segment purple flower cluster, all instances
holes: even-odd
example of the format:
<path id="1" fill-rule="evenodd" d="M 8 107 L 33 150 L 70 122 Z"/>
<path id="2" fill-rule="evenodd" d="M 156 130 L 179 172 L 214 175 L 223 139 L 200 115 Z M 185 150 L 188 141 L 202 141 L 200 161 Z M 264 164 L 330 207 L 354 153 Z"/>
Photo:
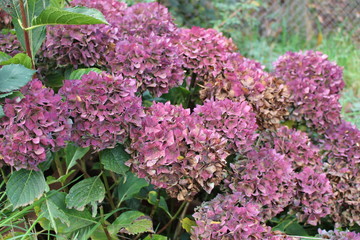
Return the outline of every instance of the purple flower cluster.
<path id="1" fill-rule="evenodd" d="M 360 142 L 360 130 L 350 123 L 344 121 L 339 125 L 328 129 L 325 133 L 325 139 L 323 144 L 325 163 L 325 170 L 328 177 L 334 190 L 334 199 L 332 205 L 332 216 L 335 222 L 341 225 L 352 225 L 355 223 L 360 225 Z"/>
<path id="2" fill-rule="evenodd" d="M 204 83 L 203 89 L 199 92 L 202 99 L 222 99 L 227 98 L 235 100 L 242 96 L 252 105 L 255 112 L 256 112 L 258 125 L 262 129 L 272 129 L 277 128 L 284 117 L 288 115 L 289 97 L 289 93 L 287 87 L 281 79 L 275 77 L 264 71 L 260 63 L 243 57 L 237 53 L 228 54 L 221 67 L 221 73 L 215 78 L 208 78 Z"/>
<path id="3" fill-rule="evenodd" d="M 150 3 L 138 3 L 131 6 L 127 8 L 121 21 L 120 28 L 123 33 L 130 36 L 134 36 L 143 38 L 147 38 L 149 35 L 154 34 L 157 36 L 164 36 L 171 37 L 175 36 L 178 28 L 174 23 L 172 18 L 167 8 L 160 4 L 156 2 L 152 2 Z"/>
<path id="4" fill-rule="evenodd" d="M 340 123 L 340 114 L 341 106 L 339 102 L 340 97 L 339 92 L 343 89 L 344 85 L 342 77 L 342 68 L 338 66 L 334 63 L 329 61 L 326 55 L 320 52 L 307 51 L 297 53 L 289 52 L 281 57 L 274 63 L 275 69 L 275 75 L 285 81 L 291 92 L 291 97 L 294 109 L 290 116 L 290 119 L 298 122 L 305 121 L 307 126 L 322 132 L 326 128 Z"/>
<path id="5" fill-rule="evenodd" d="M 144 115 L 141 104 L 141 99 L 135 96 L 136 86 L 136 80 L 119 77 L 113 77 L 104 73 L 89 72 L 89 74 L 83 75 L 81 80 L 66 80 L 63 87 L 58 92 L 65 98 L 70 117 L 73 118 L 73 125 L 71 139 L 73 141 L 82 147 L 92 146 L 96 150 L 101 150 L 106 148 L 113 147 L 119 142 L 123 142 L 128 136 L 131 126 L 139 126 L 141 123 L 141 119 Z"/>
<path id="6" fill-rule="evenodd" d="M 265 225 L 260 215 L 261 210 L 259 205 L 244 200 L 241 194 L 232 194 L 230 195 L 219 195 L 209 202 L 204 202 L 201 206 L 197 208 L 195 213 L 193 216 L 196 222 L 196 226 L 192 230 L 191 240 L 231 240 L 254 239 L 263 239 L 270 232 L 270 228 Z"/>
<path id="7" fill-rule="evenodd" d="M 353 232 L 347 231 L 349 230 L 344 231 L 340 231 L 336 230 L 332 231 L 333 230 L 328 231 L 319 229 L 319 236 L 317 236 L 323 238 L 321 239 L 338 240 L 360 240 L 360 233 Z"/>
<path id="8" fill-rule="evenodd" d="M 17 40 L 16 35 L 10 33 L 6 34 L 4 34 L 0 33 L 0 51 L 5 53 L 11 56 L 15 56 L 17 54 L 22 52 L 22 50 L 20 42 Z"/>
<path id="9" fill-rule="evenodd" d="M 237 49 L 232 40 L 225 37 L 219 32 L 213 29 L 205 29 L 198 27 L 193 27 L 190 29 L 179 29 L 179 40 L 178 47 L 179 47 L 184 59 L 184 67 L 197 75 L 197 82 L 203 82 L 208 77 L 213 78 L 220 74 L 223 68 L 222 64 L 226 59 L 227 54 L 233 52 Z"/>
<path id="10" fill-rule="evenodd" d="M 178 200 L 190 199 L 202 189 L 209 192 L 224 178 L 224 167 L 226 163 L 225 159 L 228 155 L 225 149 L 226 144 L 226 140 L 214 131 L 206 129 L 191 115 L 189 109 L 184 109 L 180 106 L 169 105 L 171 104 L 156 103 L 147 109 L 146 113 L 147 115 L 143 118 L 142 127 L 137 129 L 132 129 L 131 136 L 132 143 L 128 150 L 133 158 L 127 163 L 138 176 L 149 179 L 155 186 L 166 189 L 170 196 L 179 198 Z"/>
<path id="11" fill-rule="evenodd" d="M 291 162 L 283 155 L 276 152 L 274 149 L 263 148 L 258 151 L 252 151 L 247 154 L 245 159 L 238 160 L 238 161 L 231 165 L 233 171 L 229 187 L 234 192 L 239 192 L 249 201 L 259 204 L 261 207 L 261 215 L 263 219 L 268 220 L 284 210 L 284 208 L 289 205 L 293 198 L 295 189 L 294 172 L 291 166 Z"/>
<path id="12" fill-rule="evenodd" d="M 167 37 L 160 37 L 153 33 L 151 33 L 145 38 L 130 36 L 123 40 L 117 42 L 114 51 L 108 56 L 110 69 L 117 74 L 122 74 L 127 77 L 135 78 L 140 92 L 149 91 L 156 96 L 159 96 L 164 93 L 167 93 L 170 88 L 180 85 L 184 79 L 184 72 L 182 68 L 182 61 L 179 57 L 178 49 L 171 39 Z"/>
<path id="13" fill-rule="evenodd" d="M 292 208 L 297 211 L 297 215 L 300 221 L 305 221 L 309 224 L 316 225 L 321 218 L 327 216 L 330 212 L 330 200 L 332 196 L 332 188 L 322 168 L 322 163 L 318 148 L 313 145 L 305 133 L 285 127 L 280 127 L 276 133 L 272 132 L 266 132 L 261 135 L 267 147 L 274 148 L 278 153 L 282 154 L 286 157 L 286 161 L 291 164 L 295 172 L 293 180 L 296 184 L 295 190 L 293 198 Z"/>
<path id="14" fill-rule="evenodd" d="M 39 80 L 33 80 L 21 89 L 21 93 L 24 94 L 24 98 L 17 97 L 13 99 L 6 99 L 4 110 L 5 116 L 0 121 L 0 133 L 1 137 L 0 144 L 0 156 L 6 164 L 18 168 L 37 169 L 38 164 L 46 160 L 46 152 L 49 150 L 55 151 L 65 146 L 65 141 L 69 139 L 70 134 L 71 122 L 65 115 L 66 108 L 61 100 L 61 96 L 54 94 L 53 90 L 48 88 L 44 88 L 42 84 Z"/>
<path id="15" fill-rule="evenodd" d="M 255 115 L 252 111 L 251 106 L 244 100 L 237 102 L 227 99 L 215 101 L 213 100 L 208 100 L 202 105 L 198 105 L 194 110 L 194 114 L 207 129 L 214 130 L 223 137 L 228 140 L 227 150 L 232 153 L 244 153 L 250 150 L 257 136 L 256 132 L 257 128 Z"/>

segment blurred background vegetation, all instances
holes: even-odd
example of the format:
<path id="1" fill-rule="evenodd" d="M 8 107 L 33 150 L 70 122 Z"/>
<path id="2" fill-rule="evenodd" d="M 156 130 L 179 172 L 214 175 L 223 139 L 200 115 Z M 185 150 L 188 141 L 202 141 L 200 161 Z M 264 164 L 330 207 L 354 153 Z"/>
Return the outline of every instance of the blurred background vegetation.
<path id="1" fill-rule="evenodd" d="M 311 49 L 321 51 L 328 55 L 330 60 L 335 62 L 344 68 L 344 79 L 346 83 L 346 89 L 343 94 L 342 101 L 344 118 L 355 123 L 360 128 L 360 0 L 248 0 L 156 0 L 169 8 L 178 25 L 183 27 L 200 26 L 204 28 L 213 28 L 222 32 L 226 37 L 231 37 L 238 47 L 240 53 L 246 57 L 259 61 L 271 72 L 273 62 L 281 55 L 289 51 L 309 50 Z M 135 0 L 127 0 L 128 4 L 145 1 Z"/>

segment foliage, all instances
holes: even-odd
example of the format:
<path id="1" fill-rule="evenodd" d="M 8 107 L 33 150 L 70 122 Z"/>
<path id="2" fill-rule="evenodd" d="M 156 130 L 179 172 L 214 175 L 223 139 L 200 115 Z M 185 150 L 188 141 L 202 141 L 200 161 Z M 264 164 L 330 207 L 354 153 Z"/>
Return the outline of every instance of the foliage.
<path id="1" fill-rule="evenodd" d="M 341 118 L 340 94 L 344 86 L 342 69 L 321 52 L 311 51 L 290 52 L 278 58 L 273 71 L 269 72 L 261 64 L 238 53 L 236 43 L 241 38 L 228 39 L 239 23 L 237 17 L 253 16 L 259 1 L 214 1 L 205 19 L 226 33 L 200 27 L 178 28 L 166 7 L 156 2 L 127 4 L 116 0 L 90 1 L 45 1 L 39 0 L 17 1 L 5 0 L 0 6 L 9 13 L 0 26 L 12 27 L 7 19 L 12 18 L 14 30 L 3 30 L 0 36 L 0 155 L 1 172 L 0 193 L 0 234 L 2 239 L 117 239 L 266 239 L 270 240 L 326 237 L 330 239 L 359 239 L 360 130 Z M 201 18 L 187 21 L 186 15 L 182 22 L 189 24 L 200 22 Z M 207 9 L 189 9 L 184 12 L 207 12 Z M 168 7 L 184 1 L 168 1 Z"/>

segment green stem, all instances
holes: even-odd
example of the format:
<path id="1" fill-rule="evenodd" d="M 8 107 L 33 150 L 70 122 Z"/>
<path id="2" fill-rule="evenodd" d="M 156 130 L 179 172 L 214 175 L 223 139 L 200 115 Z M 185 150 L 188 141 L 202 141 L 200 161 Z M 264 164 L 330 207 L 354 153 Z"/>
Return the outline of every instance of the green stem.
<path id="1" fill-rule="evenodd" d="M 2 167 L 1 169 L 1 173 L 5 183 L 7 183 L 8 179 Z"/>
<path id="2" fill-rule="evenodd" d="M 108 231 L 106 223 L 104 219 L 104 213 L 102 205 L 100 208 L 101 219 L 101 223 L 105 233 L 108 240 L 111 240 L 112 239 L 110 233 Z"/>
<path id="3" fill-rule="evenodd" d="M 31 50 L 31 45 L 29 36 L 28 31 L 29 30 L 24 30 L 28 28 L 27 18 L 26 16 L 24 4 L 23 0 L 20 0 L 19 2 L 21 14 L 22 17 L 21 17 L 24 34 L 24 37 L 26 49 L 27 56 L 28 55 L 32 61 L 32 68 L 35 69 Z"/>
<path id="4" fill-rule="evenodd" d="M 107 197 L 108 200 L 113 211 L 114 209 L 115 211 L 116 207 L 113 200 L 112 195 L 110 191 L 109 184 L 106 176 L 105 175 L 105 170 L 103 174 L 102 175 L 102 176 L 104 183 L 106 191 Z M 115 214 L 116 217 L 118 217 L 117 211 Z"/>
<path id="5" fill-rule="evenodd" d="M 182 211 L 185 206 L 189 204 L 188 203 L 187 201 L 184 201 L 181 205 L 177 212 L 175 214 L 165 226 L 159 230 L 156 234 L 160 234 L 161 233 L 165 230 L 166 230 L 169 225 L 173 222 Z"/>
<path id="6" fill-rule="evenodd" d="M 184 218 L 190 203 L 191 202 L 187 202 L 184 208 L 183 209 L 183 210 L 179 219 L 179 221 L 176 229 L 175 232 L 173 239 L 176 240 L 178 237 L 181 231 L 181 222 L 183 218 Z"/>

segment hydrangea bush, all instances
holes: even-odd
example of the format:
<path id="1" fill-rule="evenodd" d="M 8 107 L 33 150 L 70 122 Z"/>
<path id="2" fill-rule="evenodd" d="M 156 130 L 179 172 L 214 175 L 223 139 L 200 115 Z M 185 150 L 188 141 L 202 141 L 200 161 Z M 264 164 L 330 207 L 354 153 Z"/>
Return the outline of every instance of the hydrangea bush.
<path id="1" fill-rule="evenodd" d="M 274 62 L 274 72 L 267 72 L 260 63 L 242 56 L 232 41 L 214 29 L 195 27 L 188 29 L 178 27 L 166 7 L 158 3 L 140 3 L 129 6 L 116 0 L 92 1 L 72 0 L 68 10 L 52 6 L 43 10 L 66 14 L 68 21 L 86 16 L 87 21 L 96 21 L 94 25 L 75 25 L 68 22 L 47 22 L 39 16 L 28 27 L 20 26 L 23 35 L 48 24 L 45 37 L 38 52 L 29 49 L 32 45 L 21 46 L 14 34 L 0 34 L 1 67 L 0 98 L 0 159 L 2 179 L 6 182 L 6 210 L 11 204 L 14 209 L 34 203 L 34 214 L 42 219 L 37 227 L 56 234 L 64 239 L 78 238 L 83 239 L 151 239 L 172 238 L 214 240 L 265 239 L 269 240 L 298 239 L 305 235 L 333 239 L 359 240 L 360 210 L 360 130 L 341 119 L 340 93 L 344 86 L 341 67 L 329 61 L 325 54 L 312 51 L 287 53 Z M 9 224 L 3 225 L 0 218 L 0 228 L 10 232 Z M 23 47 L 28 54 L 10 58 L 21 52 Z M 24 37 L 25 44 L 35 41 L 30 33 L 30 40 Z M 4 18 L 0 25 L 9 25 L 8 19 Z M 25 177 L 31 180 L 22 182 Z"/>

